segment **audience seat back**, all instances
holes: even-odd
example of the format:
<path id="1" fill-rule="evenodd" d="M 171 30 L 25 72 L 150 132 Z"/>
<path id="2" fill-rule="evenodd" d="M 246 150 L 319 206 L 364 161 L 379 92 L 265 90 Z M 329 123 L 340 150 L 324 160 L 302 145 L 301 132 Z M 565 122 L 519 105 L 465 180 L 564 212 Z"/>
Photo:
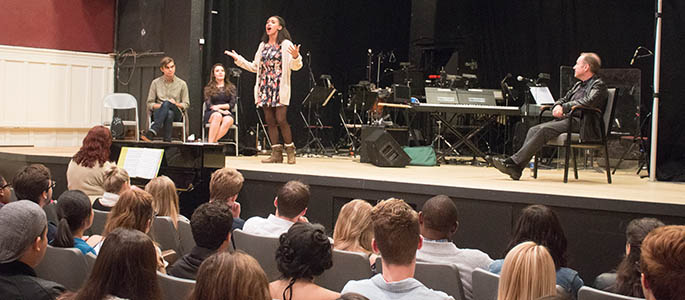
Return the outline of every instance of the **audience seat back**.
<path id="1" fill-rule="evenodd" d="M 241 250 L 255 258 L 260 264 L 267 276 L 269 282 L 276 280 L 280 277 L 275 258 L 275 254 L 279 244 L 279 239 L 277 238 L 259 236 L 246 233 L 239 229 L 235 229 L 232 234 L 236 250 Z"/>
<path id="2" fill-rule="evenodd" d="M 172 221 L 170 217 L 166 216 L 157 216 L 154 220 L 150 229 L 149 235 L 159 246 L 163 250 L 173 250 L 180 255 L 179 246 L 179 234 L 174 226 Z"/>
<path id="3" fill-rule="evenodd" d="M 179 250 L 180 251 L 179 256 L 185 255 L 191 251 L 196 245 L 192 234 L 192 230 L 189 222 L 182 220 L 178 220 Z"/>
<path id="4" fill-rule="evenodd" d="M 369 260 L 366 254 L 362 253 L 339 250 L 334 249 L 332 255 L 333 266 L 327 270 L 319 277 L 315 281 L 318 285 L 334 291 L 341 291 L 344 286 L 348 281 L 353 280 L 367 279 L 373 276 L 373 272 L 371 270 Z"/>
<path id="5" fill-rule="evenodd" d="M 497 300 L 498 291 L 499 275 L 487 271 L 480 268 L 476 268 L 472 274 L 472 280 L 473 298 L 479 300 Z"/>
<path id="6" fill-rule="evenodd" d="M 78 248 L 59 248 L 48 245 L 45 256 L 39 265 L 34 268 L 37 275 L 40 278 L 56 282 L 62 285 L 70 291 L 77 291 L 86 280 L 92 266 L 87 262 L 86 257 Z"/>
<path id="7" fill-rule="evenodd" d="M 89 230 L 92 234 L 96 234 L 101 235 L 104 230 L 105 225 L 108 217 L 109 212 L 106 211 L 102 211 L 93 209 L 94 214 L 93 218 L 93 222 Z"/>
<path id="8" fill-rule="evenodd" d="M 462 283 L 460 277 L 459 270 L 454 264 L 438 264 L 421 262 L 417 262 L 414 277 L 416 279 L 422 283 L 427 287 L 434 290 L 444 292 L 451 296 L 456 300 L 465 300 Z M 382 273 L 382 258 L 378 257 L 375 264 L 376 270 L 380 273 Z M 495 297 L 491 300 L 496 300 L 497 292 L 497 285 L 495 285 Z M 474 292 L 474 299 L 481 299 L 475 296 L 475 290 Z"/>
<path id="9" fill-rule="evenodd" d="M 183 300 L 187 299 L 195 285 L 195 281 L 193 280 L 186 279 L 174 277 L 163 273 L 157 272 L 158 281 L 162 294 L 162 298 L 166 300 Z"/>
<path id="10" fill-rule="evenodd" d="M 640 300 L 644 298 L 637 298 L 608 292 L 592 288 L 587 286 L 582 286 L 578 292 L 578 300 Z"/>

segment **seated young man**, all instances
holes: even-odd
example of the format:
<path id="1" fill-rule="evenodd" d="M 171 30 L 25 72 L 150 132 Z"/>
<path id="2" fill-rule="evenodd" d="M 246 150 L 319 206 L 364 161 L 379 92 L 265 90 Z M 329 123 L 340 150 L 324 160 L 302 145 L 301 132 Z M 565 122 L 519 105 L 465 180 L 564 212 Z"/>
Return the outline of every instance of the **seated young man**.
<path id="1" fill-rule="evenodd" d="M 45 213 L 39 205 L 27 200 L 21 200 L 4 205 L 0 210 L 0 299 L 32 299 L 41 300 L 54 299 L 65 291 L 64 287 L 54 282 L 37 278 L 34 269 L 43 259 L 47 248 L 47 221 Z"/>
<path id="2" fill-rule="evenodd" d="M 292 225 L 297 222 L 308 222 L 304 216 L 307 210 L 308 204 L 310 197 L 309 186 L 299 181 L 289 181 L 280 188 L 274 201 L 274 205 L 276 208 L 275 214 L 271 214 L 266 218 L 256 216 L 249 219 L 245 222 L 243 229 L 244 232 L 256 235 L 268 237 L 278 237 L 283 233 L 287 232 Z"/>
<path id="3" fill-rule="evenodd" d="M 237 202 L 238 195 L 242 188 L 244 182 L 244 178 L 240 172 L 233 168 L 222 168 L 215 171 L 211 176 L 209 188 L 210 192 L 210 202 L 218 202 L 225 203 L 231 210 L 233 218 L 233 229 L 242 229 L 246 220 L 240 219 L 241 207 L 240 202 Z"/>
<path id="4" fill-rule="evenodd" d="M 424 205 L 419 215 L 419 221 L 421 234 L 423 238 L 423 247 L 417 251 L 416 257 L 417 261 L 433 263 L 449 264 L 453 264 L 457 266 L 459 270 L 463 288 L 466 299 L 473 299 L 472 294 L 472 273 L 475 268 L 487 269 L 493 261 L 486 253 L 476 249 L 460 249 L 451 240 L 456 233 L 459 227 L 457 208 L 452 199 L 444 195 L 439 195 L 429 199 Z"/>
<path id="5" fill-rule="evenodd" d="M 191 218 L 191 229 L 196 245 L 190 252 L 179 259 L 171 266 L 167 268 L 167 273 L 173 276 L 183 278 L 195 280 L 199 268 L 202 262 L 208 257 L 214 253 L 228 249 L 231 242 L 231 233 L 233 218 L 229 207 L 220 202 L 209 202 L 201 205 L 196 209 Z"/>
<path id="6" fill-rule="evenodd" d="M 55 184 L 55 182 L 51 180 L 51 173 L 48 168 L 41 164 L 32 164 L 21 169 L 14 177 L 12 186 L 14 187 L 15 193 L 18 200 L 30 200 L 37 204 L 42 208 L 52 201 L 53 188 Z M 48 229 L 47 236 L 49 244 L 55 237 L 57 229 L 56 225 L 49 222 L 47 223 Z"/>
<path id="7" fill-rule="evenodd" d="M 421 248 L 422 242 L 417 214 L 407 203 L 399 199 L 390 199 L 381 202 L 374 207 L 372 213 L 374 236 L 372 243 L 373 250 L 381 252 L 382 260 L 382 274 L 378 274 L 369 279 L 347 282 L 340 294 L 351 292 L 358 293 L 370 299 L 378 300 L 387 299 L 454 299 L 442 292 L 429 289 L 420 282 L 413 278 L 416 264 L 416 251 Z"/>
<path id="8" fill-rule="evenodd" d="M 642 286 L 646 300 L 673 300 L 682 299 L 685 295 L 685 257 L 685 226 L 672 226 L 659 227 L 651 231 L 644 240 L 641 247 L 640 266 Z"/>

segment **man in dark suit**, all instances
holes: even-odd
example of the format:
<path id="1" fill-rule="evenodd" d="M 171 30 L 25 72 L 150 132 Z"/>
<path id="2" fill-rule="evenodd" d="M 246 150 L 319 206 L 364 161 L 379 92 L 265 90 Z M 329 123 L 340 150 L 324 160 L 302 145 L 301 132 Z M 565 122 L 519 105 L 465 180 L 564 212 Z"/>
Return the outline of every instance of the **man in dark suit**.
<path id="1" fill-rule="evenodd" d="M 489 158 L 490 162 L 501 172 L 508 175 L 514 180 L 519 180 L 523 169 L 534 155 L 548 142 L 566 131 L 570 121 L 574 132 L 581 132 L 581 140 L 599 140 L 601 132 L 597 132 L 598 121 L 596 114 L 590 114 L 572 117 L 568 116 L 573 106 L 580 105 L 597 108 L 604 111 L 608 94 L 606 84 L 596 75 L 601 66 L 601 61 L 598 55 L 594 53 L 581 53 L 574 66 L 574 77 L 580 80 L 568 91 L 566 95 L 554 103 L 552 110 L 554 120 L 536 125 L 529 129 L 523 146 L 509 158 Z"/>

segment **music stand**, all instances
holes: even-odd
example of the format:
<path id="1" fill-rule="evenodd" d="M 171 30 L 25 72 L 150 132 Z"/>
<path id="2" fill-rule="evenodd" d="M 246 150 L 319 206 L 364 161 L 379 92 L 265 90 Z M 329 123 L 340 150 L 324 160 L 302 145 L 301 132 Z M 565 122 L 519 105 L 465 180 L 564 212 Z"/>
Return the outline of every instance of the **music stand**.
<path id="1" fill-rule="evenodd" d="M 318 106 L 320 104 L 322 108 L 327 105 L 328 101 L 332 98 L 336 90 L 332 87 L 314 86 L 302 102 L 302 107 L 306 104 Z M 310 140 L 301 148 L 305 149 L 309 153 L 311 150 L 311 146 L 313 143 L 316 147 L 316 153 L 326 155 L 326 150 L 319 137 L 313 132 L 312 127 L 301 109 L 300 111 L 301 117 L 310 135 Z M 316 128 L 325 128 L 318 114 L 318 109 L 313 113 L 315 114 Z"/>

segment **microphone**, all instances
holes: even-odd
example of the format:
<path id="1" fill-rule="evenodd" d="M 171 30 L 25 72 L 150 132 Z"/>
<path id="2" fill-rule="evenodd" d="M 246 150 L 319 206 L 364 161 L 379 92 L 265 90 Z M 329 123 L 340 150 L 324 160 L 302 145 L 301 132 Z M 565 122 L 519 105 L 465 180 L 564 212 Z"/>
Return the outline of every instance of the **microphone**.
<path id="1" fill-rule="evenodd" d="M 638 46 L 635 51 L 634 54 L 631 59 L 630 63 L 631 67 L 634 63 L 637 57 L 639 51 L 641 47 L 642 46 Z"/>
<path id="2" fill-rule="evenodd" d="M 310 51 L 307 51 L 306 54 L 307 57 L 310 57 L 311 55 Z"/>
<path id="3" fill-rule="evenodd" d="M 521 82 L 525 81 L 533 83 L 535 82 L 535 80 L 525 77 L 519 75 L 516 79 Z"/>

